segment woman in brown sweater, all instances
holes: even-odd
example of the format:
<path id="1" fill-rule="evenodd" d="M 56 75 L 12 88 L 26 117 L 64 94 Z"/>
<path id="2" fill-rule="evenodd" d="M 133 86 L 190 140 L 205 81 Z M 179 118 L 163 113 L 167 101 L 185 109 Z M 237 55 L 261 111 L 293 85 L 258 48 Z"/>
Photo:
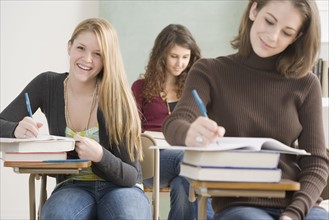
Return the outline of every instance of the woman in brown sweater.
<path id="1" fill-rule="evenodd" d="M 190 146 L 207 145 L 220 136 L 255 137 L 272 137 L 292 147 L 298 142 L 298 147 L 311 153 L 311 156 L 305 156 L 281 155 L 279 166 L 282 170 L 282 178 L 300 181 L 301 189 L 293 193 L 287 193 L 286 198 L 213 198 L 213 205 L 215 213 L 214 219 L 278 219 L 282 220 L 295 219 L 328 219 L 328 212 L 318 206 L 322 200 L 320 195 L 325 186 L 328 175 L 328 164 L 322 118 L 322 111 L 321 88 L 318 78 L 310 71 L 319 55 L 320 41 L 320 26 L 319 15 L 315 1 L 307 0 L 282 1 L 272 0 L 251 0 L 248 5 L 241 21 L 238 35 L 231 43 L 233 47 L 239 51 L 235 54 L 213 59 L 200 59 L 190 70 L 182 96 L 174 111 L 164 122 L 163 131 L 168 142 L 173 145 L 185 145 Z M 192 96 L 192 89 L 197 90 L 206 107 L 209 118 L 200 116 L 200 111 Z"/>

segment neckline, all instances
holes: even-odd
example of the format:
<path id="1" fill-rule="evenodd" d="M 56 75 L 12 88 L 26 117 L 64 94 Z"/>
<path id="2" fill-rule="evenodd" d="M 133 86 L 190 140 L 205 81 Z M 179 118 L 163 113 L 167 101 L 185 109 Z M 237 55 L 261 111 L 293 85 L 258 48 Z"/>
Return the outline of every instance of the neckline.
<path id="1" fill-rule="evenodd" d="M 254 69 L 256 69 L 264 71 L 271 71 L 277 72 L 277 69 L 276 69 L 280 54 L 265 58 L 259 57 L 253 50 L 249 55 L 248 57 L 244 57 L 238 53 L 236 55 L 241 62 L 246 65 Z"/>
<path id="2" fill-rule="evenodd" d="M 65 118 L 67 126 L 68 127 L 73 131 L 77 132 L 73 127 L 71 122 L 69 113 L 68 104 L 68 96 L 67 83 L 69 79 L 69 76 L 67 76 L 64 81 L 63 83 L 64 87 L 64 98 Z M 93 97 L 89 112 L 88 117 L 85 128 L 82 130 L 85 131 L 89 130 L 88 128 L 90 121 L 91 116 L 94 109 L 96 105 L 97 96 L 98 88 L 98 81 L 96 81 L 96 86 L 93 93 Z"/>

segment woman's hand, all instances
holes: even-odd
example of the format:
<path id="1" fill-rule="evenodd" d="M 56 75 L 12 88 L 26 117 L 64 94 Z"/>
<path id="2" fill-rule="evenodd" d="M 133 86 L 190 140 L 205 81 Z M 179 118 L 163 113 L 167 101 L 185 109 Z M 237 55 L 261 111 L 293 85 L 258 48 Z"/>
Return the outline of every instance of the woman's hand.
<path id="1" fill-rule="evenodd" d="M 43 124 L 39 122 L 35 122 L 32 117 L 24 117 L 23 120 L 21 120 L 16 128 L 15 127 L 14 136 L 17 138 L 28 138 L 37 137 L 39 132 L 39 127 L 40 129 L 43 125 Z"/>
<path id="2" fill-rule="evenodd" d="M 75 150 L 77 153 L 80 159 L 84 159 L 89 160 L 94 162 L 98 162 L 102 159 L 103 155 L 103 149 L 101 145 L 99 143 L 92 139 L 80 136 L 81 135 L 76 135 L 74 138 L 76 142 L 75 146 Z"/>
<path id="3" fill-rule="evenodd" d="M 294 220 L 292 218 L 284 215 L 280 217 L 279 220 Z"/>
<path id="4" fill-rule="evenodd" d="M 216 122 L 206 117 L 200 116 L 192 123 L 187 133 L 187 135 L 185 141 L 186 146 L 205 146 L 214 142 L 218 137 L 222 137 L 225 133 L 225 129 L 222 127 L 218 126 Z"/>

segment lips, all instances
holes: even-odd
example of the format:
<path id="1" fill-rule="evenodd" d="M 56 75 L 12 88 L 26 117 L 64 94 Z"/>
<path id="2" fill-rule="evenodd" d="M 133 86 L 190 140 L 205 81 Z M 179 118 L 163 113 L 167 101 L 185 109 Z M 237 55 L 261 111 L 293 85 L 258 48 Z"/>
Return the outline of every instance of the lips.
<path id="1" fill-rule="evenodd" d="M 261 39 L 260 40 L 261 42 L 264 47 L 269 48 L 274 48 L 271 46 Z"/>
<path id="2" fill-rule="evenodd" d="M 81 64 L 77 64 L 77 66 L 81 69 L 82 69 L 86 71 L 89 71 L 93 68 L 85 66 Z"/>

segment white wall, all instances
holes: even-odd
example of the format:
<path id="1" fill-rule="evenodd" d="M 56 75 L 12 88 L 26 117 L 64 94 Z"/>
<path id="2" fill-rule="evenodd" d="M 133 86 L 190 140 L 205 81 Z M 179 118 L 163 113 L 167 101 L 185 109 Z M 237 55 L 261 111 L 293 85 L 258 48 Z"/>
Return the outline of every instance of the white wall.
<path id="1" fill-rule="evenodd" d="M 89 17 L 98 17 L 99 13 L 99 5 L 98 1 L 85 1 L 0 1 L 1 15 L 1 42 L 0 103 L 0 111 L 2 111 L 16 96 L 31 79 L 40 73 L 49 70 L 63 72 L 68 71 L 68 57 L 66 47 L 71 34 L 76 25 L 82 20 Z M 4 168 L 1 160 L 0 167 L 0 219 L 29 219 L 28 193 L 28 174 L 15 174 L 11 168 Z M 45 120 L 41 113 L 37 113 L 36 119 L 45 122 Z M 54 185 L 53 177 L 48 185 L 48 189 L 53 189 Z M 41 132 L 47 133 L 46 125 Z"/>

